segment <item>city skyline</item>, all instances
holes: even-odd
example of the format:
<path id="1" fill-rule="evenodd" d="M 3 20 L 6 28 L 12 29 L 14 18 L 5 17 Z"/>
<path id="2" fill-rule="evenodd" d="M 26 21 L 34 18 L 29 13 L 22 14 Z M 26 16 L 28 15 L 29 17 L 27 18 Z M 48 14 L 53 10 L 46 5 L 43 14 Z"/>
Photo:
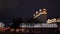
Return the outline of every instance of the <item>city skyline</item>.
<path id="1" fill-rule="evenodd" d="M 48 16 L 47 14 L 48 18 L 56 17 L 60 17 L 60 7 L 59 2 L 60 4 L 59 0 L 0 0 L 0 21 L 4 21 L 6 25 L 7 24 L 8 25 L 11 20 L 12 22 L 12 19 L 18 17 L 22 17 L 24 20 L 27 16 L 31 16 L 32 17 L 35 12 L 40 9 L 45 8 L 46 8 L 48 12 Z"/>

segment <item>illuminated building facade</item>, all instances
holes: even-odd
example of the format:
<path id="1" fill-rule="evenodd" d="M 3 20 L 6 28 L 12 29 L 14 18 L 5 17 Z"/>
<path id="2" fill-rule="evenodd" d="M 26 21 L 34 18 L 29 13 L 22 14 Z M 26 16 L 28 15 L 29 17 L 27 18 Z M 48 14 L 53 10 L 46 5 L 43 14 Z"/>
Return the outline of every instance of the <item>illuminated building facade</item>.
<path id="1" fill-rule="evenodd" d="M 45 9 L 40 9 L 39 12 L 37 10 L 36 14 L 33 14 L 34 18 L 35 18 L 41 22 L 44 23 L 48 22 L 47 21 L 47 10 Z"/>
<path id="2" fill-rule="evenodd" d="M 3 22 L 0 22 L 0 28 L 3 28 L 5 25 Z"/>

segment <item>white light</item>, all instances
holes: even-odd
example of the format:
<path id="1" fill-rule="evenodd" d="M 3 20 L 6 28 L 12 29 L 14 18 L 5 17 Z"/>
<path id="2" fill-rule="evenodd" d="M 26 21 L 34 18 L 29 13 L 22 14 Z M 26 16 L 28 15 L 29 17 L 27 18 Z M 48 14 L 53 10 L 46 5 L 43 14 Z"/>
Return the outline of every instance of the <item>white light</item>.
<path id="1" fill-rule="evenodd" d="M 32 15 L 35 16 L 35 14 Z"/>
<path id="2" fill-rule="evenodd" d="M 45 10 L 47 9 L 42 9 Z"/>
<path id="3" fill-rule="evenodd" d="M 42 11 L 42 9 L 39 9 L 39 11 Z"/>
<path id="4" fill-rule="evenodd" d="M 36 14 L 38 14 L 38 11 L 36 11 Z"/>

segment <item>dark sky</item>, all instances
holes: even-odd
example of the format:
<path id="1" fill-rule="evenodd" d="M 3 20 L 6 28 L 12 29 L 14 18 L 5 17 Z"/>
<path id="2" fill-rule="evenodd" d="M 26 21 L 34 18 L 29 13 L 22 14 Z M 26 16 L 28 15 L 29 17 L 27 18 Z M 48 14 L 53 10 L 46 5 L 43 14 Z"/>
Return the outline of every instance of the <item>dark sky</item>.
<path id="1" fill-rule="evenodd" d="M 23 19 L 27 17 L 28 16 L 32 16 L 33 13 L 35 13 L 35 11 L 40 9 L 41 8 L 46 8 L 48 11 L 48 18 L 56 17 L 60 17 L 60 0 L 0 0 L 0 21 L 4 21 L 6 23 L 4 24 L 9 24 L 10 21 L 14 18 L 18 17 L 22 17 Z"/>

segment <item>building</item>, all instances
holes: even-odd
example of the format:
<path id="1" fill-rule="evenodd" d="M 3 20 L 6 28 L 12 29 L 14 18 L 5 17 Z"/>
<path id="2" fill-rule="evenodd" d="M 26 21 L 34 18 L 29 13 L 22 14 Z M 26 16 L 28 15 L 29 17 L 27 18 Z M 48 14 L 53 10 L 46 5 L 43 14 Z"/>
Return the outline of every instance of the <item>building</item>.
<path id="1" fill-rule="evenodd" d="M 47 21 L 47 10 L 45 9 L 40 10 L 42 9 L 40 9 L 38 13 L 39 14 L 34 14 L 34 18 L 38 20 L 42 23 L 46 23 Z"/>
<path id="2" fill-rule="evenodd" d="M 0 22 L 0 28 L 3 28 L 5 25 L 3 22 Z"/>

